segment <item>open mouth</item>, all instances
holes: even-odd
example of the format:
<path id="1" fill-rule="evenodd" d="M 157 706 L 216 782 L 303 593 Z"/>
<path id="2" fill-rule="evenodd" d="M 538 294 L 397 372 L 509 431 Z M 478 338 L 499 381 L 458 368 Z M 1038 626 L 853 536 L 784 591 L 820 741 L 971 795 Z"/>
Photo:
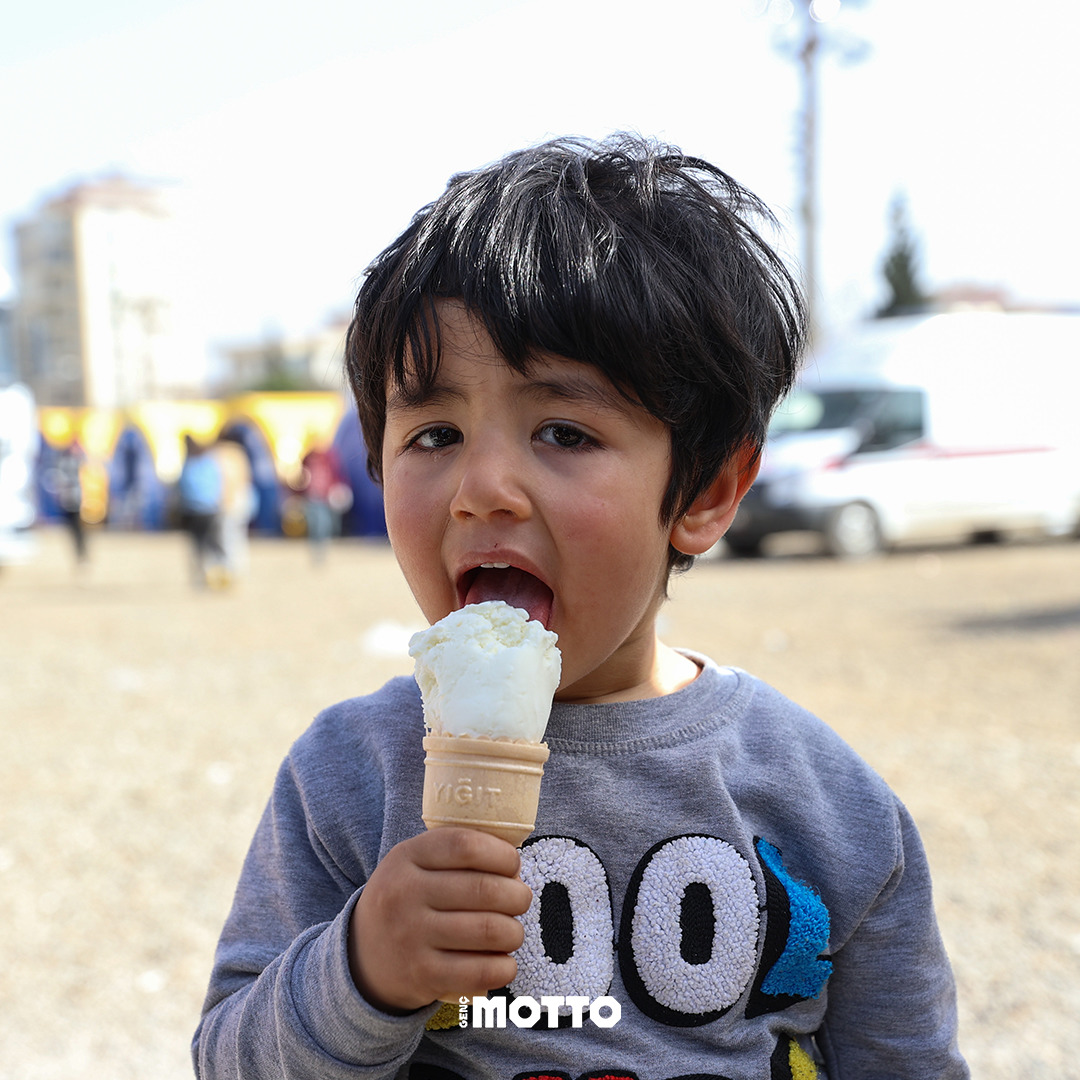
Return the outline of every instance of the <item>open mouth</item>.
<path id="1" fill-rule="evenodd" d="M 538 621 L 548 629 L 554 599 L 552 590 L 536 576 L 522 569 L 503 563 L 486 563 L 465 573 L 459 583 L 459 594 L 462 604 L 473 604 L 496 600 L 502 600 L 514 607 L 526 609 L 531 619 Z"/>

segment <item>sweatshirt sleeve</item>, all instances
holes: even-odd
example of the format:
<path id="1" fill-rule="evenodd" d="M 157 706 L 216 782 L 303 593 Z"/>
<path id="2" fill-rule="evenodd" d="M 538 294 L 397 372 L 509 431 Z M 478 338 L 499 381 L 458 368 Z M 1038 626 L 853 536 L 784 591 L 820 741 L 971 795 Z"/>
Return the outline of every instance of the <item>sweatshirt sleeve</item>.
<path id="1" fill-rule="evenodd" d="M 232 908 L 219 942 L 203 1013 L 192 1047 L 196 1075 L 202 1080 L 270 1080 L 319 1077 L 331 1080 L 391 1078 L 416 1049 L 433 1008 L 398 1018 L 372 1008 L 357 991 L 349 973 L 347 949 L 348 922 L 363 883 L 350 881 L 333 860 L 311 826 L 292 767 L 285 762 L 247 855 Z"/>
<path id="2" fill-rule="evenodd" d="M 905 809 L 898 804 L 896 869 L 859 925 L 833 956 L 835 970 L 829 981 L 826 1021 L 818 1036 L 830 1080 L 862 1080 L 869 1077 L 910 1078 L 914 1080 L 965 1080 L 970 1074 L 957 1046 L 957 1006 L 954 980 L 936 922 L 928 864 L 916 826 Z"/>

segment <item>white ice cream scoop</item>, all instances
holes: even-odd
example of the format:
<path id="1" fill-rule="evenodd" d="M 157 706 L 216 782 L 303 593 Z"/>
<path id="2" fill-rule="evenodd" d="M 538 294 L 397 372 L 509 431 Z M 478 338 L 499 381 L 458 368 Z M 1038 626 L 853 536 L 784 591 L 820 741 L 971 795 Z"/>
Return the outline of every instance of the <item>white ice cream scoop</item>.
<path id="1" fill-rule="evenodd" d="M 556 645 L 557 635 L 529 617 L 528 612 L 501 601 L 488 601 L 458 609 L 410 639 L 409 653 L 415 659 L 415 675 L 422 694 L 426 727 L 433 734 L 542 742 L 561 672 L 561 656 Z"/>

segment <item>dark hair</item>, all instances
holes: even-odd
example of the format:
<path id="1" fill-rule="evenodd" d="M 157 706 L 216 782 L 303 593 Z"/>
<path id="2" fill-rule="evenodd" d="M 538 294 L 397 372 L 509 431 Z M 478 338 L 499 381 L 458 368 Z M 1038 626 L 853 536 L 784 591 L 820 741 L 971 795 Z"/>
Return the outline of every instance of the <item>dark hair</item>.
<path id="1" fill-rule="evenodd" d="M 791 386 L 805 336 L 805 310 L 799 287 L 781 260 L 749 222 L 754 218 L 776 225 L 768 207 L 719 168 L 669 147 L 626 134 L 595 143 L 566 137 L 514 153 L 487 167 L 452 177 L 443 195 L 419 212 L 405 231 L 374 260 L 360 289 L 346 340 L 346 368 L 368 449 L 370 475 L 380 480 L 387 387 L 414 380 L 424 390 L 436 377 L 440 356 L 436 300 L 456 297 L 480 320 L 509 366 L 524 373 L 537 353 L 549 353 L 594 365 L 622 392 L 667 425 L 671 434 L 673 470 L 659 514 L 665 523 L 675 522 L 744 446 L 759 455 L 773 407 Z M 672 553 L 672 567 L 689 565 L 692 559 Z"/>

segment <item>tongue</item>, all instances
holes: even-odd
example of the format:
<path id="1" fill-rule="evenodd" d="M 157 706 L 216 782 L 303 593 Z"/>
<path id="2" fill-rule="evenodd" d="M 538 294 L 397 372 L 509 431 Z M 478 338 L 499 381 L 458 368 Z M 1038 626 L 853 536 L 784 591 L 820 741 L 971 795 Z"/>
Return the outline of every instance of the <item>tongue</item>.
<path id="1" fill-rule="evenodd" d="M 526 609 L 531 618 L 547 627 L 550 619 L 553 597 L 551 590 L 536 577 L 520 569 L 511 567 L 503 569 L 481 569 L 477 571 L 465 598 L 466 605 L 495 600 L 502 600 L 514 607 Z"/>

